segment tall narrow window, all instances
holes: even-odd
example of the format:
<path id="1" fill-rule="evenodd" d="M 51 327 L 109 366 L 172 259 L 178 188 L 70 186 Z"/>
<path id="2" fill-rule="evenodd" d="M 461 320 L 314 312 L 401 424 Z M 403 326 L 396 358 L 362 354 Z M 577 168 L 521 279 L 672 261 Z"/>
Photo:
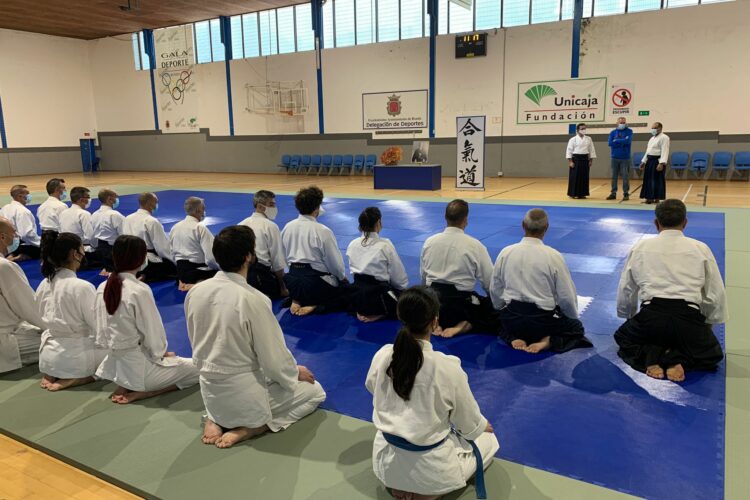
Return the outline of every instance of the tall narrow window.
<path id="1" fill-rule="evenodd" d="M 270 10 L 268 11 L 263 11 L 259 13 L 259 25 L 261 45 L 261 55 L 265 56 L 278 54 L 276 30 L 276 10 Z"/>
<path id="2" fill-rule="evenodd" d="M 139 42 L 139 33 L 133 33 L 131 37 L 132 43 L 133 56 L 136 70 L 142 70 L 141 62 Z"/>
<path id="3" fill-rule="evenodd" d="M 356 44 L 367 44 L 376 42 L 375 11 L 376 0 L 356 0 Z"/>
<path id="4" fill-rule="evenodd" d="M 355 4 L 354 0 L 335 0 L 335 27 L 336 47 L 343 47 L 355 45 Z"/>
<path id="5" fill-rule="evenodd" d="M 473 9 L 474 5 L 472 1 L 472 7 L 468 9 L 451 2 L 449 4 L 449 29 L 450 33 L 456 33 L 469 32 L 473 31 Z"/>
<path id="6" fill-rule="evenodd" d="M 295 6 L 296 20 L 296 26 L 297 48 L 298 51 L 305 51 L 314 50 L 314 33 L 312 27 L 312 20 L 311 5 L 309 4 L 300 4 Z"/>
<path id="7" fill-rule="evenodd" d="M 476 18 L 476 30 L 482 30 L 501 27 L 501 0 L 475 0 Z"/>
<path id="8" fill-rule="evenodd" d="M 257 13 L 252 13 L 243 15 L 243 35 L 244 57 L 256 57 L 260 56 L 259 36 L 258 27 L 258 17 Z"/>
<path id="9" fill-rule="evenodd" d="M 423 0 L 400 0 L 401 15 L 401 39 L 408 39 L 422 37 L 424 24 L 422 16 L 423 4 Z"/>
<path id="10" fill-rule="evenodd" d="M 212 61 L 216 62 L 225 60 L 225 50 L 224 45 L 221 40 L 221 27 L 219 19 L 214 19 L 210 21 L 211 40 L 212 48 Z"/>
<path id="11" fill-rule="evenodd" d="M 197 63 L 207 63 L 212 61 L 211 41 L 209 21 L 203 21 L 194 24 L 195 39 L 196 45 L 196 57 Z"/>
<path id="12" fill-rule="evenodd" d="M 276 12 L 278 23 L 278 43 L 279 53 L 290 53 L 295 51 L 295 37 L 294 14 L 294 7 L 287 7 L 276 10 Z"/>
<path id="13" fill-rule="evenodd" d="M 504 0 L 502 5 L 503 9 L 503 17 L 502 21 L 503 27 L 509 27 L 529 24 L 529 6 L 530 0 Z"/>
<path id="14" fill-rule="evenodd" d="M 531 16 L 531 23 L 533 24 L 557 21 L 560 21 L 560 0 L 533 0 L 531 5 L 532 9 Z"/>
<path id="15" fill-rule="evenodd" d="M 331 0 L 326 2 L 323 6 L 323 48 L 335 48 L 334 31 L 333 7 L 334 2 Z"/>
<path id="16" fill-rule="evenodd" d="M 241 16 L 231 16 L 230 21 L 231 40 L 232 48 L 232 59 L 240 59 L 244 57 L 242 34 L 242 20 Z"/>
<path id="17" fill-rule="evenodd" d="M 397 40 L 399 39 L 399 0 L 377 0 L 377 9 L 378 17 L 377 21 L 378 27 L 378 41 L 383 42 Z"/>

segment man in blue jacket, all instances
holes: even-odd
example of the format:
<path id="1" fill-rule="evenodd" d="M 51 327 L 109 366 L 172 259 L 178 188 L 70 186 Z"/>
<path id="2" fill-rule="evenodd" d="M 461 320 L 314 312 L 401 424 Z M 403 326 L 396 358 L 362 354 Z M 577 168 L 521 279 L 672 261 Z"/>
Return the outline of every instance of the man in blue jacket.
<path id="1" fill-rule="evenodd" d="M 633 132 L 627 125 L 625 117 L 619 117 L 617 124 L 617 128 L 609 134 L 608 143 L 611 149 L 611 158 L 612 180 L 611 193 L 606 200 L 612 200 L 616 199 L 618 183 L 618 175 L 622 177 L 623 181 L 623 200 L 629 200 L 629 182 L 631 163 L 631 147 Z"/>

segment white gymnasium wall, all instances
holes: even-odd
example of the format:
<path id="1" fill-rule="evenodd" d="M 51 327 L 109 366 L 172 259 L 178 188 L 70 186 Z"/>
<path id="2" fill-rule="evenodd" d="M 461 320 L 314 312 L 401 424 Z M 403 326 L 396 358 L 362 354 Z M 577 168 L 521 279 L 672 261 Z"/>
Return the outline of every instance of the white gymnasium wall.
<path id="1" fill-rule="evenodd" d="M 122 36 L 99 39 L 88 42 L 91 78 L 98 130 L 102 132 L 149 130 L 154 128 L 153 111 L 149 71 L 135 71 L 131 38 L 128 34 Z"/>
<path id="2" fill-rule="evenodd" d="M 79 139 L 86 132 L 94 134 L 97 128 L 92 88 L 87 41 L 41 35 L 0 29 L 0 89 L 7 134 L 8 146 L 12 148 L 33 147 L 64 147 L 77 146 Z"/>
<path id="3" fill-rule="evenodd" d="M 198 90 L 197 95 L 199 103 L 198 114 L 199 128 L 209 128 L 211 135 L 224 136 L 229 135 L 229 127 L 225 62 L 195 64 Z M 186 98 L 193 96 L 189 93 Z"/>

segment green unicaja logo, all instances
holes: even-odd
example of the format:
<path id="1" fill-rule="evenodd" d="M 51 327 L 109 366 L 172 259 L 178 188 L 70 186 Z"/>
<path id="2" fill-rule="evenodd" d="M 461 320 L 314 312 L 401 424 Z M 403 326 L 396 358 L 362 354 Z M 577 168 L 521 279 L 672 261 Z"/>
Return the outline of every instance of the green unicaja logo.
<path id="1" fill-rule="evenodd" d="M 544 97 L 552 95 L 557 95 L 555 89 L 548 85 L 543 84 L 539 84 L 532 87 L 527 90 L 524 95 L 533 102 L 539 106 L 541 101 Z"/>

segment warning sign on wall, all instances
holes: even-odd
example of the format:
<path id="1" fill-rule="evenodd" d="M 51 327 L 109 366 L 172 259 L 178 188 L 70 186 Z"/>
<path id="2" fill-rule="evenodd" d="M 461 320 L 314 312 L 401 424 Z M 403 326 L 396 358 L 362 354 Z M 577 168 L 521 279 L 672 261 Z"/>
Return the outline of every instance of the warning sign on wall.
<path id="1" fill-rule="evenodd" d="M 609 92 L 609 105 L 610 115 L 614 117 L 624 116 L 628 116 L 632 114 L 634 109 L 634 104 L 633 100 L 634 92 L 634 84 L 630 83 L 616 83 L 610 85 Z"/>

